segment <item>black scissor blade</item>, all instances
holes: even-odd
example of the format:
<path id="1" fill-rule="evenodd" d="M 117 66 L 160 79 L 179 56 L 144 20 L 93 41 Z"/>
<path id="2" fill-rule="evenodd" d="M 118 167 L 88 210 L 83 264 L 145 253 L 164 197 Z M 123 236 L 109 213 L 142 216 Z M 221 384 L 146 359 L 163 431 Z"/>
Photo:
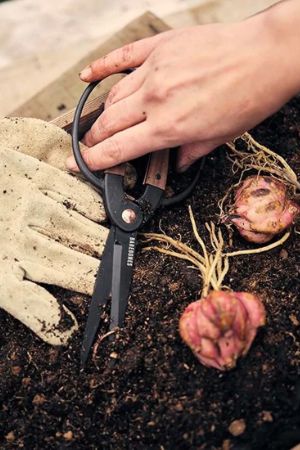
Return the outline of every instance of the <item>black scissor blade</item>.
<path id="1" fill-rule="evenodd" d="M 88 317 L 84 333 L 84 336 L 81 351 L 81 364 L 84 365 L 87 359 L 99 326 L 100 318 L 100 306 L 105 305 L 111 292 L 112 280 L 112 270 L 113 254 L 115 235 L 115 227 L 111 227 L 102 256 L 102 258 L 95 282 L 94 290 L 89 310 Z"/>
<path id="2" fill-rule="evenodd" d="M 137 232 L 127 233 L 117 228 L 116 227 L 115 241 L 114 245 L 113 260 L 112 289 L 111 294 L 112 298 L 111 303 L 111 316 L 110 329 L 123 326 L 126 312 L 130 287 L 132 278 Z"/>
<path id="3" fill-rule="evenodd" d="M 115 228 L 116 227 L 112 226 L 109 232 L 102 255 L 101 262 L 97 274 L 93 292 L 92 297 L 90 310 L 93 304 L 96 306 L 101 305 L 105 305 L 111 293 L 112 277 L 113 252 L 114 248 L 115 232 Z"/>

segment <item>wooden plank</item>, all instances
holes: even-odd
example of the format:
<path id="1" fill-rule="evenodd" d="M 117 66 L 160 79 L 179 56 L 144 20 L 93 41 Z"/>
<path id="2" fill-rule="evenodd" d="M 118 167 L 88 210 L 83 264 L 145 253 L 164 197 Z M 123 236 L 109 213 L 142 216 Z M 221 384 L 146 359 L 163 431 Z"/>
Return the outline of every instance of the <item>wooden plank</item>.
<path id="1" fill-rule="evenodd" d="M 78 74 L 84 67 L 94 60 L 114 49 L 126 44 L 142 38 L 152 36 L 160 32 L 170 29 L 163 21 L 149 11 L 130 23 L 97 48 L 88 54 L 75 65 L 37 94 L 33 98 L 26 102 L 11 113 L 10 116 L 34 117 L 49 121 L 54 119 L 59 115 L 70 110 L 75 107 L 83 90 L 86 85 L 79 79 Z M 101 84 L 101 86 L 96 88 L 91 95 L 91 100 L 107 92 L 116 81 L 115 77 L 110 77 Z"/>
<path id="2" fill-rule="evenodd" d="M 98 96 L 92 100 L 88 101 L 85 105 L 82 112 L 80 122 L 80 132 L 83 134 L 88 130 L 97 118 L 104 110 L 104 105 L 106 94 Z M 70 133 L 71 131 L 75 109 L 75 107 L 66 113 L 52 120 L 50 122 Z"/>

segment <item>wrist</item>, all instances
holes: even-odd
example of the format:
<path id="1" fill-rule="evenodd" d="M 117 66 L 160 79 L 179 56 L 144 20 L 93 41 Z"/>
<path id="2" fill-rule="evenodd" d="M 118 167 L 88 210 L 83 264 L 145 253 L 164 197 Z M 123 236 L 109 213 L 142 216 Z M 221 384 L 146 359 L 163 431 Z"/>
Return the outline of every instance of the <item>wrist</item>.
<path id="1" fill-rule="evenodd" d="M 267 43 L 267 48 L 269 48 L 269 55 L 266 55 L 266 70 L 275 71 L 282 74 L 282 83 L 278 88 L 283 90 L 288 99 L 300 92 L 300 59 L 298 56 L 300 48 L 300 35 L 299 31 L 300 25 L 300 2 L 297 0 L 286 0 L 280 2 L 247 20 L 259 29 L 262 37 Z"/>

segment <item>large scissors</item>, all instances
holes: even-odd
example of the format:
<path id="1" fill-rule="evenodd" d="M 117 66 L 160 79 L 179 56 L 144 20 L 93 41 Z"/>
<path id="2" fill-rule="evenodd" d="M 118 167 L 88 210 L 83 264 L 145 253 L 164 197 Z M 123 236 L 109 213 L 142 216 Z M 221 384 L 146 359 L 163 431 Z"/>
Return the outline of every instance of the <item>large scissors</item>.
<path id="1" fill-rule="evenodd" d="M 90 171 L 82 157 L 79 144 L 80 134 L 80 119 L 83 108 L 90 94 L 100 81 L 96 81 L 87 86 L 80 99 L 74 115 L 72 134 L 72 143 L 75 160 L 81 172 L 102 194 L 104 206 L 111 226 L 104 249 L 100 266 L 97 274 L 83 339 L 81 354 L 81 365 L 85 365 L 99 326 L 101 313 L 101 306 L 106 304 L 111 296 L 110 330 L 123 326 L 128 300 L 133 271 L 138 230 L 145 224 L 160 205 L 169 205 L 179 202 L 189 195 L 199 178 L 200 172 L 199 168 L 191 184 L 183 191 L 171 198 L 164 198 L 169 165 L 169 149 L 164 149 L 150 154 L 144 180 L 145 190 L 139 199 L 133 199 L 124 192 L 123 183 L 125 172 L 125 163 L 104 171 L 104 176 L 100 177 Z M 128 74 L 130 70 L 122 73 Z"/>

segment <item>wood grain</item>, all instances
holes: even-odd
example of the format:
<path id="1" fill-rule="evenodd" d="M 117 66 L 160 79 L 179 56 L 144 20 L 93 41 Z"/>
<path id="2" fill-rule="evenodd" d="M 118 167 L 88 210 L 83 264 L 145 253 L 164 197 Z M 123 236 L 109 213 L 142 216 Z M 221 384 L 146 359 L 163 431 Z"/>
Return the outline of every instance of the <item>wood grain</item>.
<path id="1" fill-rule="evenodd" d="M 144 183 L 150 185 L 157 187 L 164 190 L 165 189 L 167 180 L 169 163 L 169 149 L 164 149 L 151 153 L 148 165 L 145 176 Z"/>
<path id="2" fill-rule="evenodd" d="M 107 94 L 103 94 L 93 100 L 87 101 L 84 107 L 81 115 L 80 124 L 80 134 L 84 134 L 91 126 L 97 118 L 104 110 L 104 104 Z M 52 123 L 62 128 L 69 133 L 71 132 L 75 108 L 74 108 L 66 113 L 50 121 Z"/>

